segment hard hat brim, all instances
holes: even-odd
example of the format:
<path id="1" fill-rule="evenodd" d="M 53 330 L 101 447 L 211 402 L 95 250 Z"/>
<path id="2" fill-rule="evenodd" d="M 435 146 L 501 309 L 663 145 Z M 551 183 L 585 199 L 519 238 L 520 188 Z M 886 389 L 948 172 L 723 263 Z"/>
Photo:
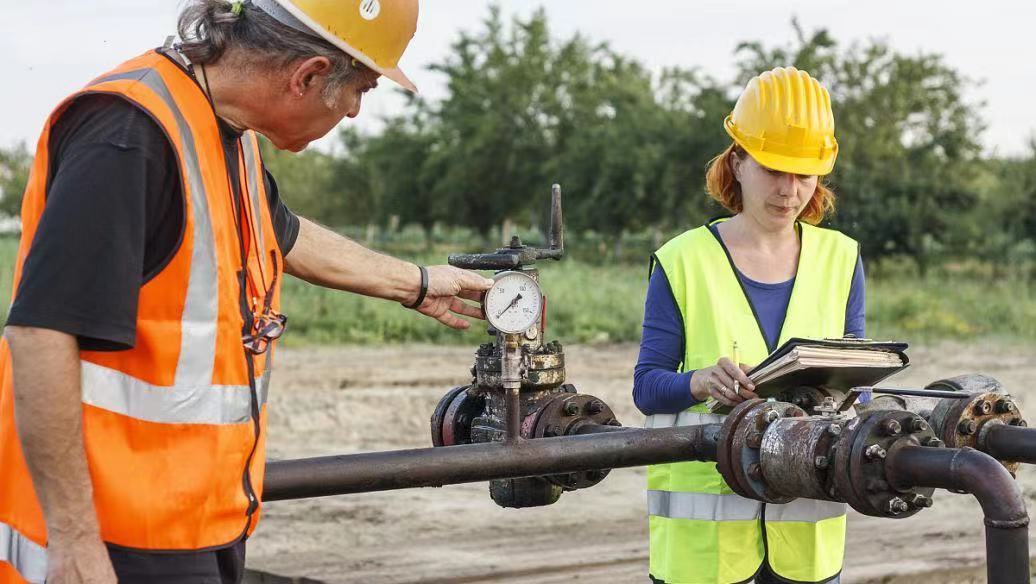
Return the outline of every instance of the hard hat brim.
<path id="1" fill-rule="evenodd" d="M 314 20 L 307 14 L 290 1 L 286 0 L 276 0 L 282 7 L 320 36 L 353 58 L 414 94 L 418 93 L 417 87 L 398 67 L 388 68 L 379 66 L 368 56 L 330 32 Z"/>
<path id="2" fill-rule="evenodd" d="M 829 156 L 819 157 L 800 157 L 783 155 L 771 151 L 767 151 L 750 144 L 740 136 L 732 121 L 731 115 L 724 122 L 724 128 L 730 137 L 758 163 L 767 168 L 777 171 L 809 176 L 826 176 L 832 172 L 837 157 L 838 147 L 836 142 Z"/>

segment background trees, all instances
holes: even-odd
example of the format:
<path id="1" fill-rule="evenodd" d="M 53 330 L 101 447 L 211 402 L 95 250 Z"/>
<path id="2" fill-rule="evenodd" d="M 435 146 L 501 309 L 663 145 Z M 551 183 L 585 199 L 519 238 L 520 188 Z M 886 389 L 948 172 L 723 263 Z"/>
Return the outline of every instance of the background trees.
<path id="1" fill-rule="evenodd" d="M 508 18 L 492 7 L 481 29 L 458 37 L 449 58 L 429 66 L 445 77 L 446 95 L 434 103 L 415 96 L 405 114 L 386 120 L 378 134 L 341 130 L 335 156 L 315 150 L 296 156 L 265 148 L 265 159 L 293 210 L 333 226 L 377 225 L 388 231 L 409 223 L 431 235 L 434 227 L 467 227 L 485 239 L 501 223 L 540 224 L 550 183 L 561 182 L 566 194 L 566 218 L 571 234 L 592 233 L 606 244 L 617 244 L 631 233 L 673 234 L 721 212 L 704 194 L 704 166 L 730 142 L 720 125 L 747 78 L 778 65 L 795 65 L 815 75 L 831 90 L 835 108 L 840 151 L 835 171 L 828 179 L 839 195 L 838 211 L 831 223 L 862 241 L 866 259 L 908 257 L 922 273 L 949 260 L 977 258 L 1001 272 L 1032 261 L 1036 250 L 1036 141 L 1025 157 L 984 158 L 979 145 L 983 127 L 982 105 L 965 99 L 971 82 L 934 54 L 900 54 L 881 41 L 842 44 L 824 30 L 805 31 L 793 21 L 791 42 L 782 47 L 744 41 L 734 55 L 736 78 L 719 81 L 706 71 L 675 69 L 653 72 L 644 64 L 581 35 L 561 39 L 552 35 L 543 11 L 526 18 Z M 0 213 L 15 217 L 31 157 L 24 145 L 0 151 Z"/>

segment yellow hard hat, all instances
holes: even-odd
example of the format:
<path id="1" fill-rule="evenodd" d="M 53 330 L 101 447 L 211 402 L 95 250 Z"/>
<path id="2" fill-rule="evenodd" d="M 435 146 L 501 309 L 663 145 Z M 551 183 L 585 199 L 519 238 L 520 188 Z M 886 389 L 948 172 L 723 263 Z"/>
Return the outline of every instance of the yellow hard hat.
<path id="1" fill-rule="evenodd" d="M 418 0 L 274 0 L 283 8 L 313 31 L 357 60 L 415 94 L 418 89 L 398 67 L 398 62 L 416 31 L 418 15 Z"/>
<path id="2" fill-rule="evenodd" d="M 806 72 L 792 67 L 772 69 L 752 79 L 736 102 L 733 112 L 724 119 L 724 126 L 728 134 L 761 165 L 779 171 L 805 175 L 828 175 L 833 168 L 839 147 L 834 136 L 834 120 L 828 91 L 815 79 Z"/>

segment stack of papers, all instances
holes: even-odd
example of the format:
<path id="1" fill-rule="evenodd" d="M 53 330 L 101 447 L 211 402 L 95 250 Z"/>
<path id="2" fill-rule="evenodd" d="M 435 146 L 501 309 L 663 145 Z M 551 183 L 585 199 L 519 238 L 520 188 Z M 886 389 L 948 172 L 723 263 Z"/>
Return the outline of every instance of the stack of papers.
<path id="1" fill-rule="evenodd" d="M 805 345 L 796 347 L 787 353 L 762 367 L 758 367 L 749 374 L 749 378 L 758 385 L 796 371 L 812 368 L 853 367 L 901 368 L 904 364 L 899 354 L 877 350 L 855 349 L 839 349 Z"/>
<path id="2" fill-rule="evenodd" d="M 908 366 L 909 360 L 905 353 L 907 343 L 895 342 L 881 342 L 853 339 L 815 339 L 793 338 L 772 353 L 747 374 L 755 385 L 755 393 L 761 398 L 777 398 L 786 392 L 802 387 L 822 388 L 846 392 L 855 387 L 872 386 Z M 709 410 L 714 413 L 728 413 L 731 408 L 710 400 Z"/>

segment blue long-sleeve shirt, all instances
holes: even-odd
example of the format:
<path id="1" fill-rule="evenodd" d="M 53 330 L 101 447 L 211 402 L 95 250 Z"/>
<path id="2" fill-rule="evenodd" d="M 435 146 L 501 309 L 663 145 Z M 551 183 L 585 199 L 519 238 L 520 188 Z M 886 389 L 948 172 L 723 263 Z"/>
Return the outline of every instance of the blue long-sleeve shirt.
<path id="1" fill-rule="evenodd" d="M 683 358 L 684 334 L 682 319 L 667 280 L 662 270 L 656 268 L 649 279 L 639 357 L 634 372 L 633 398 L 636 405 L 645 415 L 680 412 L 698 403 L 690 393 L 690 380 L 693 370 L 680 373 L 677 369 Z M 737 270 L 737 275 L 743 284 L 749 300 L 756 310 L 768 346 L 772 346 L 777 342 L 787 311 L 794 283 L 794 278 L 785 282 L 770 284 L 753 281 Z M 858 259 L 851 285 L 846 311 L 844 332 L 861 338 L 865 336 L 865 280 L 862 260 Z"/>

